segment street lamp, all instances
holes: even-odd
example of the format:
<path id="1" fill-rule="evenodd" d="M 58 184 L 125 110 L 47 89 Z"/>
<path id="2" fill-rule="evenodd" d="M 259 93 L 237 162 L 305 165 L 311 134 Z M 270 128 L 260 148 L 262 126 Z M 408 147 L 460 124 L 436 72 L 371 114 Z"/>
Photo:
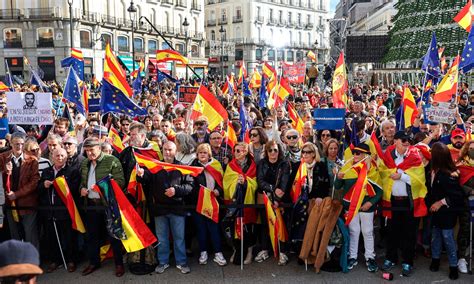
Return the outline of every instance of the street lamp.
<path id="1" fill-rule="evenodd" d="M 67 2 L 69 6 L 70 25 L 70 42 L 71 50 L 73 47 L 73 23 L 72 8 L 73 0 L 68 0 Z"/>
<path id="2" fill-rule="evenodd" d="M 185 16 L 184 22 L 182 24 L 183 28 L 184 26 L 185 36 L 185 53 L 184 55 L 187 59 L 188 53 L 188 30 L 189 24 L 186 17 Z M 188 81 L 188 64 L 186 64 L 186 81 Z"/>
<path id="3" fill-rule="evenodd" d="M 225 30 L 222 24 L 219 30 L 219 31 L 219 32 L 221 36 L 221 56 L 222 74 L 222 80 L 224 80 L 225 73 L 224 72 L 224 40 L 224 36 Z"/>
<path id="4" fill-rule="evenodd" d="M 135 71 L 135 56 L 134 37 L 134 22 L 136 19 L 137 8 L 134 5 L 133 0 L 130 3 L 130 7 L 126 10 L 128 11 L 130 15 L 130 19 L 132 23 L 132 28 L 131 26 L 132 34 L 132 57 L 133 67 L 132 72 Z"/>

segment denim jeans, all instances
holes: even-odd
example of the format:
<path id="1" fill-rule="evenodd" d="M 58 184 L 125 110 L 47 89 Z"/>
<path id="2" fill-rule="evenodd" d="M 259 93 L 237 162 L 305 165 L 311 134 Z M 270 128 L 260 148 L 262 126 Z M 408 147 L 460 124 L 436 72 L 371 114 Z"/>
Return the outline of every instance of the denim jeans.
<path id="1" fill-rule="evenodd" d="M 208 218 L 196 212 L 193 212 L 194 223 L 197 229 L 199 246 L 201 252 L 208 251 L 208 242 L 209 238 L 211 239 L 213 248 L 215 253 L 222 252 L 221 237 L 220 227 L 218 223 L 216 223 Z"/>
<path id="2" fill-rule="evenodd" d="M 173 240 L 174 248 L 174 253 L 177 265 L 186 265 L 187 261 L 185 243 L 185 216 L 181 216 L 173 214 L 166 214 L 168 215 L 159 216 L 155 217 L 155 226 L 156 234 L 160 243 L 157 250 L 158 260 L 161 265 L 169 264 L 170 246 L 170 229 Z"/>
<path id="3" fill-rule="evenodd" d="M 432 242 L 431 244 L 432 258 L 436 259 L 440 259 L 441 252 L 442 248 L 442 242 L 444 242 L 448 258 L 449 266 L 452 267 L 457 267 L 457 257 L 456 242 L 454 239 L 454 229 L 446 229 L 444 230 L 439 228 L 433 227 L 432 230 Z"/>

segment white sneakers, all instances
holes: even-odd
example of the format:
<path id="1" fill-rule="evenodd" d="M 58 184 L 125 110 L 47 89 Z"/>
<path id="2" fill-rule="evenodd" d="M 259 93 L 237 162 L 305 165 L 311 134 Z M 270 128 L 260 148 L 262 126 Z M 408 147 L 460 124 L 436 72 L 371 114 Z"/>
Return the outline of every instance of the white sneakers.
<path id="1" fill-rule="evenodd" d="M 460 258 L 458 261 L 457 265 L 458 267 L 459 272 L 463 273 L 465 273 L 463 274 L 468 273 L 467 265 L 467 261 L 463 258 Z"/>
<path id="2" fill-rule="evenodd" d="M 259 252 L 255 258 L 255 261 L 259 263 L 260 263 L 268 259 L 269 257 L 268 251 L 267 250 L 263 250 Z"/>
<path id="3" fill-rule="evenodd" d="M 281 253 L 280 251 L 278 265 L 281 266 L 283 266 L 287 264 L 288 262 L 288 257 L 285 253 Z"/>
<path id="4" fill-rule="evenodd" d="M 207 264 L 208 256 L 207 251 L 202 251 L 200 254 L 199 260 L 199 264 L 202 265 L 203 265 Z"/>
<path id="5" fill-rule="evenodd" d="M 222 253 L 220 252 L 218 253 L 216 253 L 214 258 L 213 261 L 217 263 L 219 266 L 223 266 L 227 265 L 227 263 Z M 203 265 L 207 264 L 208 258 L 208 256 L 207 251 L 202 251 L 200 254 L 199 260 L 199 264 L 202 265 Z"/>

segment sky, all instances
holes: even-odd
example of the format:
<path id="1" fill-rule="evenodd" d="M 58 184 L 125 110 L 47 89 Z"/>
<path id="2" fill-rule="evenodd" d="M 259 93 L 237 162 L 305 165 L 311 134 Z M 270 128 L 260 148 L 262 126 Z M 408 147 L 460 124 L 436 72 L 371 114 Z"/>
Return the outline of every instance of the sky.
<path id="1" fill-rule="evenodd" d="M 330 12 L 335 12 L 336 5 L 338 4 L 339 0 L 329 0 L 330 4 Z"/>

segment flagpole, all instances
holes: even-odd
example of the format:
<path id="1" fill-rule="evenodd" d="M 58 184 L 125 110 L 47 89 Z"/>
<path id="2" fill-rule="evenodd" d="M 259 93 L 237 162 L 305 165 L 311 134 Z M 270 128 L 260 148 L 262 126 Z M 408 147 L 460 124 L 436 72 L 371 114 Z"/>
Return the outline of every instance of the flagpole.
<path id="1" fill-rule="evenodd" d="M 243 255 L 244 239 L 243 241 L 244 237 L 243 222 L 243 212 L 244 208 L 240 209 L 242 210 L 242 216 L 241 220 L 242 219 L 240 223 L 241 227 L 241 270 L 243 270 Z"/>
<path id="2" fill-rule="evenodd" d="M 65 259 L 61 244 L 59 237 L 58 231 L 56 223 L 55 218 L 53 218 L 53 224 L 57 240 L 60 252 L 63 262 L 65 270 L 67 271 L 68 269 Z"/>
<path id="3" fill-rule="evenodd" d="M 459 64 L 458 66 L 458 77 L 456 81 L 456 88 L 455 99 L 456 109 L 458 106 L 458 99 L 459 93 L 458 89 L 459 85 Z M 457 59 L 459 58 L 460 61 L 459 55 L 459 51 L 458 49 L 458 54 L 456 58 Z"/>

